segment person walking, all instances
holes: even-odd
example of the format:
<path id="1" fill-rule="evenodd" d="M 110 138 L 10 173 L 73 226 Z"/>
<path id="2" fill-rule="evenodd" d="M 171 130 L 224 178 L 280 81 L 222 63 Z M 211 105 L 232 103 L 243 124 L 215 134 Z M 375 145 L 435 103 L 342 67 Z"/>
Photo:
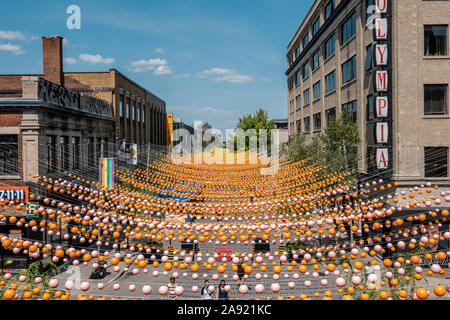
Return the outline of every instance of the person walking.
<path id="1" fill-rule="evenodd" d="M 216 299 L 219 300 L 228 300 L 232 299 L 231 293 L 227 292 L 225 289 L 225 280 L 221 280 L 219 286 L 216 291 Z"/>
<path id="2" fill-rule="evenodd" d="M 245 273 L 244 269 L 242 265 L 243 264 L 243 260 L 241 256 L 239 259 L 237 274 L 239 278 L 238 288 L 239 287 L 243 284 L 244 284 L 245 278 L 244 279 Z"/>
<path id="3" fill-rule="evenodd" d="M 213 298 L 213 297 L 212 293 L 208 290 L 209 288 L 209 282 L 210 281 L 206 280 L 204 286 L 201 291 L 201 295 L 203 300 L 212 300 Z"/>
<path id="4" fill-rule="evenodd" d="M 177 300 L 177 297 L 175 289 L 176 289 L 177 285 L 174 277 L 171 277 L 170 279 L 170 283 L 168 285 L 168 299 L 171 300 Z"/>

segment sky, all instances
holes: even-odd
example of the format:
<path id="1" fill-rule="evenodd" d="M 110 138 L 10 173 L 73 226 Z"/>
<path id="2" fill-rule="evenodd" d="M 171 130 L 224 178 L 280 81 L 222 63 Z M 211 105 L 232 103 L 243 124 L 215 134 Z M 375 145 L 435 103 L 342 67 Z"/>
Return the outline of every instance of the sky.
<path id="1" fill-rule="evenodd" d="M 240 117 L 262 108 L 268 111 L 271 118 L 287 118 L 286 52 L 288 44 L 314 1 L 306 0 L 131 0 L 125 1 L 103 0 L 19 0 L 15 1 L 2 1 L 0 16 L 0 74 L 27 73 L 42 73 L 42 49 L 41 36 L 64 36 L 64 72 L 107 71 L 111 68 L 115 68 L 166 102 L 167 111 L 191 125 L 196 121 L 208 122 L 218 130 L 234 129 Z M 67 7 L 77 5 L 80 9 L 80 29 L 68 29 L 67 22 L 73 12 L 67 13 Z"/>

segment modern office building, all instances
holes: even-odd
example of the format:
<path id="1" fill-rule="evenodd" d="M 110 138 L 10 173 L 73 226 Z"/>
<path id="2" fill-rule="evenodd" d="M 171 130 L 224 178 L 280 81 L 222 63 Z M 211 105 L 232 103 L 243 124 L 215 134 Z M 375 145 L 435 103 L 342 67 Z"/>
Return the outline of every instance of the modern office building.
<path id="1" fill-rule="evenodd" d="M 449 184 L 449 164 L 450 128 L 449 101 L 450 63 L 449 45 L 450 1 L 428 0 L 316 0 L 289 44 L 287 51 L 288 107 L 289 135 L 291 139 L 296 133 L 307 134 L 309 140 L 327 127 L 330 120 L 340 116 L 342 110 L 348 110 L 359 127 L 362 140 L 360 151 L 362 160 L 359 165 L 359 171 L 366 174 L 391 178 L 405 185 L 414 185 L 429 181 L 444 184 Z"/>

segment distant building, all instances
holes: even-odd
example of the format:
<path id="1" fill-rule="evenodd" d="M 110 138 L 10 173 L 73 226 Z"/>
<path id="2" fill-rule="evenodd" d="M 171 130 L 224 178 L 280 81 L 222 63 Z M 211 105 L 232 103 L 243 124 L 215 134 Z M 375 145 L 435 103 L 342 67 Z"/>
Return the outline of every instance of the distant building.
<path id="1" fill-rule="evenodd" d="M 176 130 L 183 129 L 188 131 L 190 136 L 188 144 L 191 151 L 192 153 L 193 147 L 193 142 L 194 128 L 191 126 L 183 122 L 182 119 L 178 118 L 174 118 L 173 123 L 173 130 L 174 134 L 173 135 L 174 142 L 174 146 L 179 145 L 177 144 L 181 143 L 183 138 L 179 135 L 179 131 Z"/>
<path id="2" fill-rule="evenodd" d="M 289 142 L 289 136 L 288 119 L 273 119 L 274 124 L 277 130 L 278 129 L 279 130 L 280 146 Z"/>
<path id="3" fill-rule="evenodd" d="M 63 38 L 58 36 L 52 38 L 42 37 L 43 51 L 43 74 L 37 75 L 26 74 L 18 75 L 0 75 L 0 97 L 22 97 L 22 76 L 37 76 L 45 79 L 55 84 L 95 98 L 103 100 L 113 105 L 113 115 L 116 120 L 115 138 L 121 139 L 140 145 L 152 144 L 161 146 L 166 144 L 166 106 L 165 102 L 115 69 L 104 72 L 63 72 Z"/>

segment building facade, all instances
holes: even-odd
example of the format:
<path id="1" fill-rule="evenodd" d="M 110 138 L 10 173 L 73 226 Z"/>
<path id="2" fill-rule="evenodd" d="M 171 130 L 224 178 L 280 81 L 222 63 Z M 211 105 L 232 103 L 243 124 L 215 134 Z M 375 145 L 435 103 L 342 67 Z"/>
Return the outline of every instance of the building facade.
<path id="1" fill-rule="evenodd" d="M 115 122 L 112 105 L 108 103 L 66 88 L 36 76 L 22 76 L 21 97 L 0 98 L 0 185 L 21 185 L 34 175 L 50 176 L 54 173 L 68 171 L 85 176 L 98 178 L 98 172 L 99 158 L 103 155 L 111 154 L 112 150 L 108 150 L 108 142 L 114 140 Z"/>
<path id="2" fill-rule="evenodd" d="M 340 116 L 343 110 L 348 111 L 359 127 L 361 140 L 359 171 L 370 176 L 381 176 L 393 179 L 405 185 L 421 184 L 424 180 L 446 184 L 450 183 L 448 166 L 450 139 L 449 94 L 448 89 L 450 69 L 449 41 L 450 1 L 425 0 L 316 0 L 289 44 L 287 52 L 288 102 L 289 134 L 290 138 L 299 133 L 307 134 L 309 140 L 327 127 L 330 120 Z"/>
<path id="3" fill-rule="evenodd" d="M 42 37 L 43 51 L 43 74 L 39 75 L 0 75 L 0 97 L 20 97 L 22 93 L 22 76 L 36 76 L 41 77 L 53 83 L 75 91 L 85 95 L 89 95 L 97 99 L 103 100 L 113 105 L 114 116 L 116 120 L 115 138 L 140 145 L 153 145 L 162 146 L 166 144 L 166 106 L 165 102 L 115 69 L 104 72 L 63 72 L 63 38 L 58 36 L 52 38 Z"/>
<path id="4" fill-rule="evenodd" d="M 283 145 L 284 145 L 289 142 L 289 138 L 288 119 L 273 119 L 274 124 L 276 129 L 280 130 L 279 131 L 279 137 L 280 141 L 279 142 L 280 146 Z"/>

